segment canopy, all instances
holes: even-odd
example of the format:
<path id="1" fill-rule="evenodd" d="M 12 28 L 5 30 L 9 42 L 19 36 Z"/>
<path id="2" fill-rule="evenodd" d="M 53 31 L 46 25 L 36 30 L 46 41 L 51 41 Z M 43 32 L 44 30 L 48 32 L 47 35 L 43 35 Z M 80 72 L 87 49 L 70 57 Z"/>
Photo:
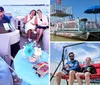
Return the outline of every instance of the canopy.
<path id="1" fill-rule="evenodd" d="M 86 9 L 84 13 L 95 14 L 100 13 L 100 5 L 94 5 L 96 6 L 92 6 L 87 9 Z"/>

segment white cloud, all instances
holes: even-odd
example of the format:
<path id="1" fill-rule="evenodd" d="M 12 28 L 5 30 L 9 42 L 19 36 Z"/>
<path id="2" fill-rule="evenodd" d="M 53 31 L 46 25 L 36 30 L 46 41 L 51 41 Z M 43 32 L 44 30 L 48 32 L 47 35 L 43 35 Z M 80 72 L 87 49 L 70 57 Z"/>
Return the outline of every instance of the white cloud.
<path id="1" fill-rule="evenodd" d="M 75 44 L 74 42 L 69 42 L 67 43 L 53 43 L 54 48 L 60 51 L 62 51 L 64 46 L 68 45 Z"/>
<path id="2" fill-rule="evenodd" d="M 100 46 L 98 47 L 91 43 L 88 43 L 87 46 L 94 49 L 98 50 L 100 53 Z"/>
<path id="3" fill-rule="evenodd" d="M 93 53 L 87 52 L 88 53 L 84 52 L 83 52 L 82 56 L 80 53 L 80 58 L 78 55 L 77 59 L 81 61 L 85 61 L 86 57 L 89 57 L 93 60 L 95 60 L 93 59 L 99 56 L 97 52 L 91 52 Z"/>
<path id="4" fill-rule="evenodd" d="M 86 57 L 91 57 L 92 61 L 93 60 L 96 58 L 100 57 L 100 52 L 99 54 L 100 50 L 99 52 L 100 48 L 95 45 L 91 43 L 88 43 L 84 45 L 86 45 L 84 48 L 83 46 L 81 47 L 82 46 L 70 47 L 67 49 L 68 53 L 70 52 L 74 52 L 75 56 L 75 60 L 76 59 L 80 61 L 85 61 Z M 73 43 L 54 43 L 53 45 L 55 49 L 60 50 L 58 51 L 62 51 L 62 47 Z M 91 50 L 91 51 L 88 49 L 87 48 L 88 46 Z M 75 43 L 74 42 L 74 44 L 75 44 Z"/>
<path id="5" fill-rule="evenodd" d="M 75 48 L 70 48 L 69 47 L 68 52 L 74 52 L 75 55 L 77 60 L 81 61 L 85 61 L 86 57 L 91 57 L 92 60 L 95 59 L 95 58 L 100 56 L 99 49 L 98 51 L 99 48 L 92 44 L 92 47 L 96 50 L 90 53 L 90 51 L 85 49 L 81 47 Z M 91 46 L 91 45 L 90 44 L 90 46 Z"/>
<path id="6" fill-rule="evenodd" d="M 62 51 L 64 44 L 58 43 L 54 43 L 53 45 L 55 49 L 60 50 L 58 51 Z"/>

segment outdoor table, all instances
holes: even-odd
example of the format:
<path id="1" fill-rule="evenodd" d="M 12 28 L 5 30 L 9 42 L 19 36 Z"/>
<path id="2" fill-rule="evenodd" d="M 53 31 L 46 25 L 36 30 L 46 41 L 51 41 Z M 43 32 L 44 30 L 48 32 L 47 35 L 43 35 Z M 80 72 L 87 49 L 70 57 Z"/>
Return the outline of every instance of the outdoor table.
<path id="1" fill-rule="evenodd" d="M 23 49 L 22 49 L 20 50 L 19 50 L 15 57 L 14 61 L 14 65 L 15 71 L 19 78 L 23 80 L 23 83 L 21 84 L 26 85 L 48 85 L 49 79 L 49 77 L 47 73 L 44 77 L 40 78 L 36 73 L 35 75 L 36 70 L 33 69 L 32 66 L 39 62 L 45 61 L 48 62 L 49 55 L 45 52 L 43 50 L 42 53 L 41 58 L 35 63 L 30 63 L 28 59 L 28 57 L 27 59 L 23 53 Z"/>

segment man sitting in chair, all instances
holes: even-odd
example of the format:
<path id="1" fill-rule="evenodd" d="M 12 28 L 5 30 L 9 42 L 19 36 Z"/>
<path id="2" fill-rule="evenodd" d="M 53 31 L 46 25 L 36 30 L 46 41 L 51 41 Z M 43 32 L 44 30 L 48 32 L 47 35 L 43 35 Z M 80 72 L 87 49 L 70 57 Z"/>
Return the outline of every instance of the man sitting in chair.
<path id="1" fill-rule="evenodd" d="M 90 74 L 95 74 L 96 72 L 96 68 L 95 67 L 91 65 L 91 59 L 92 58 L 88 57 L 86 59 L 86 64 L 81 68 L 81 72 L 77 72 L 75 75 L 77 80 L 79 84 L 79 85 L 83 85 L 82 84 L 80 77 L 80 76 L 84 75 L 85 77 L 86 85 L 90 85 Z"/>
<path id="2" fill-rule="evenodd" d="M 4 8 L 2 7 L 0 7 L 0 25 L 2 20 L 3 23 L 10 23 L 10 18 L 4 14 Z"/>
<path id="3" fill-rule="evenodd" d="M 80 69 L 79 62 L 76 60 L 74 60 L 74 54 L 75 53 L 71 52 L 69 54 L 70 61 L 68 61 L 63 69 L 65 70 L 61 72 L 58 72 L 56 75 L 56 85 L 60 85 L 61 77 L 69 74 L 69 85 L 73 85 L 74 81 L 74 79 L 75 73 L 80 71 Z"/>
<path id="4" fill-rule="evenodd" d="M 13 21 L 11 21 L 11 17 L 8 16 L 4 14 L 4 8 L 0 6 L 0 34 L 7 33 L 13 31 L 13 29 L 16 29 L 11 27 L 11 25 L 14 23 L 10 23 Z M 11 55 L 14 57 L 20 48 L 19 43 L 18 41 L 17 43 L 16 43 L 12 45 L 11 46 Z M 5 43 L 4 42 L 4 44 L 5 44 Z"/>
<path id="5" fill-rule="evenodd" d="M 9 31 L 7 30 L 5 30 L 4 23 L 10 23 L 10 17 L 6 16 L 4 13 L 4 8 L 0 6 L 0 33 L 5 33 Z M 5 24 L 5 26 L 9 26 L 7 25 Z"/>

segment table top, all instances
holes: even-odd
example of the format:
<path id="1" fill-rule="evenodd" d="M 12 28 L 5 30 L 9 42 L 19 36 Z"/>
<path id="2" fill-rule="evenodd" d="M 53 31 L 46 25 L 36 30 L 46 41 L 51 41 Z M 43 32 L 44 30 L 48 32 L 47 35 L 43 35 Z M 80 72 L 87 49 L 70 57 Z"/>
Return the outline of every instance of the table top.
<path id="1" fill-rule="evenodd" d="M 19 78 L 24 79 L 22 80 L 28 83 L 28 84 L 35 85 L 48 85 L 49 80 L 49 76 L 47 73 L 44 77 L 40 78 L 39 78 L 37 74 L 35 74 L 36 70 L 33 69 L 32 66 L 39 62 L 45 61 L 48 62 L 48 60 L 49 56 L 46 52 L 42 51 L 42 55 L 40 59 L 35 63 L 30 63 L 28 59 L 24 56 L 23 51 L 23 49 L 21 49 L 21 51 L 20 49 L 15 57 L 14 62 L 15 71 L 17 74 Z"/>

